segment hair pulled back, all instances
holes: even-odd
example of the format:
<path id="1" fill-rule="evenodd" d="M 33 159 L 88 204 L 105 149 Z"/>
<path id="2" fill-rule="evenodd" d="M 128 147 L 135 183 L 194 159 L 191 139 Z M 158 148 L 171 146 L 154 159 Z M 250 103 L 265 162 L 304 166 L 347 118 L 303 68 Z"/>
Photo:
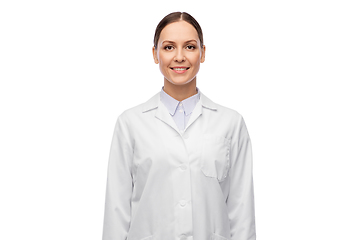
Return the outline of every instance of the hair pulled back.
<path id="1" fill-rule="evenodd" d="M 189 14 L 185 12 L 174 12 L 165 16 L 159 23 L 155 31 L 154 40 L 154 46 L 156 50 L 161 32 L 168 24 L 180 21 L 182 20 L 187 22 L 193 26 L 196 30 L 198 34 L 199 39 L 201 48 L 203 47 L 203 35 L 202 30 L 198 22 Z"/>

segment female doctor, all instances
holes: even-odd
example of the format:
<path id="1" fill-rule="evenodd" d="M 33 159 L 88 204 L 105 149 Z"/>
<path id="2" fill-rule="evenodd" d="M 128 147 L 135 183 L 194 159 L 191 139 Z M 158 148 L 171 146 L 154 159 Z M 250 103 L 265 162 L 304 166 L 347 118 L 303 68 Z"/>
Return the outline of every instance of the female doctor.
<path id="1" fill-rule="evenodd" d="M 164 85 L 159 92 L 145 102 L 124 111 L 117 119 L 111 145 L 108 165 L 105 208 L 102 240 L 256 240 L 255 227 L 251 143 L 243 117 L 236 111 L 213 102 L 196 87 L 196 76 L 205 58 L 205 48 L 202 31 L 197 21 L 186 12 L 174 12 L 164 17 L 157 26 L 154 38 L 153 57 L 164 77 Z"/>

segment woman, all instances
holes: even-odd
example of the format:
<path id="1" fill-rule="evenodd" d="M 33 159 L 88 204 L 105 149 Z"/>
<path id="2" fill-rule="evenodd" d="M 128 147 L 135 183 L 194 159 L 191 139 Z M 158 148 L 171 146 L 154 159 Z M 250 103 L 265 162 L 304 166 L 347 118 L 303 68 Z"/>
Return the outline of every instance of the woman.
<path id="1" fill-rule="evenodd" d="M 196 86 L 196 75 L 205 59 L 205 50 L 201 28 L 195 19 L 187 13 L 175 12 L 163 18 L 157 26 L 154 39 L 153 55 L 155 63 L 159 64 L 160 70 L 164 77 L 164 87 L 146 102 L 124 111 L 117 119 L 111 146 L 108 169 L 103 236 L 103 240 L 231 240 L 255 240 L 254 200 L 253 196 L 251 143 L 244 120 L 238 112 L 215 103 L 205 96 Z"/>

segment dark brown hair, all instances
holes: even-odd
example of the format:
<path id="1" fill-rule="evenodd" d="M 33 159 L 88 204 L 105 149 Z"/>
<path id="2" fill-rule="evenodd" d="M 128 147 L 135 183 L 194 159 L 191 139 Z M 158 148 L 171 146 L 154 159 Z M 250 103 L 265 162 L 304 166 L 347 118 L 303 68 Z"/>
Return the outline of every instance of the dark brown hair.
<path id="1" fill-rule="evenodd" d="M 156 50 L 157 48 L 158 42 L 160 35 L 161 31 L 169 24 L 175 22 L 181 21 L 182 20 L 187 22 L 193 26 L 196 30 L 198 34 L 199 39 L 201 48 L 203 47 L 203 35 L 202 30 L 198 22 L 189 14 L 185 12 L 173 12 L 164 17 L 159 23 L 155 31 L 154 40 L 154 45 Z"/>

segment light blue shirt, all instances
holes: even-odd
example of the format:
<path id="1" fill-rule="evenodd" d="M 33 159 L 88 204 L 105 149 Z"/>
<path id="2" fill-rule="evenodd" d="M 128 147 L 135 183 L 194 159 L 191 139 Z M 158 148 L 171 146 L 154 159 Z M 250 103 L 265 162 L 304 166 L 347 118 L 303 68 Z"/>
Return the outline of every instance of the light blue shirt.
<path id="1" fill-rule="evenodd" d="M 193 110 L 198 102 L 200 98 L 200 93 L 197 87 L 196 86 L 197 94 L 194 95 L 183 100 L 184 101 L 179 101 L 175 99 L 164 91 L 162 86 L 162 88 L 160 94 L 160 98 L 161 102 L 165 105 L 180 131 L 184 130 Z"/>

